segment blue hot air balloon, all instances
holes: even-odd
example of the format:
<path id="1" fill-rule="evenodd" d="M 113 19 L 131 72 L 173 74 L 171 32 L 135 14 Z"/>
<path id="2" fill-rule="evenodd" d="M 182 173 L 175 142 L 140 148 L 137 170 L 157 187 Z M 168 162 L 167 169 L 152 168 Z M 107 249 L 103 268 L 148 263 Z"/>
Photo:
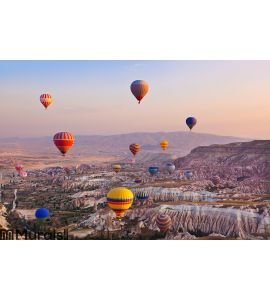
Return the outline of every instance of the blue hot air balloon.
<path id="1" fill-rule="evenodd" d="M 45 208 L 40 208 L 36 210 L 35 215 L 37 219 L 45 219 L 49 217 L 49 210 Z"/>
<path id="2" fill-rule="evenodd" d="M 193 175 L 192 171 L 188 170 L 184 172 L 184 174 L 187 179 L 191 179 Z"/>
<path id="3" fill-rule="evenodd" d="M 148 168 L 148 170 L 150 174 L 150 175 L 154 175 L 158 173 L 159 169 L 158 167 L 152 166 Z"/>
<path id="4" fill-rule="evenodd" d="M 197 121 L 195 117 L 189 117 L 186 119 L 186 123 L 187 125 L 190 129 L 191 131 L 192 129 L 195 125 L 196 125 Z"/>

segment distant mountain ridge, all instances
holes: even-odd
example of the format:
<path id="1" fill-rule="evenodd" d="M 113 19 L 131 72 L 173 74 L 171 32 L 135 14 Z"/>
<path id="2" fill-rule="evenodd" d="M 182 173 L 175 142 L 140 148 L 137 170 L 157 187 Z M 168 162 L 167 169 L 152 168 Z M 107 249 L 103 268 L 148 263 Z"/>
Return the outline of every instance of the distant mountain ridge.
<path id="1" fill-rule="evenodd" d="M 89 154 L 95 154 L 104 153 L 124 156 L 129 154 L 129 145 L 132 143 L 139 143 L 141 146 L 141 151 L 138 158 L 142 152 L 156 152 L 165 153 L 160 149 L 159 143 L 161 139 L 167 139 L 169 142 L 167 153 L 173 153 L 178 156 L 186 155 L 193 149 L 199 146 L 207 146 L 213 144 L 223 144 L 237 142 L 248 141 L 249 139 L 227 136 L 220 136 L 211 134 L 191 132 L 180 132 L 144 132 L 110 135 L 93 135 L 85 136 L 81 135 L 75 136 L 75 144 L 73 148 L 70 152 L 74 154 L 78 153 L 82 155 Z M 0 139 L 0 145 L 2 150 L 9 147 L 13 147 L 14 150 L 19 150 L 34 153 L 40 153 L 48 155 L 52 155 L 56 153 L 57 150 L 53 144 L 52 137 L 41 137 L 39 138 L 18 138 Z"/>
<path id="2" fill-rule="evenodd" d="M 238 187 L 242 192 L 270 193 L 270 140 L 256 140 L 249 142 L 240 142 L 221 145 L 200 146 L 192 150 L 187 156 L 176 159 L 175 162 L 176 167 L 182 169 L 190 169 L 193 171 L 195 178 L 199 180 L 206 179 L 212 180 L 216 175 L 225 182 L 229 182 L 229 185 Z"/>

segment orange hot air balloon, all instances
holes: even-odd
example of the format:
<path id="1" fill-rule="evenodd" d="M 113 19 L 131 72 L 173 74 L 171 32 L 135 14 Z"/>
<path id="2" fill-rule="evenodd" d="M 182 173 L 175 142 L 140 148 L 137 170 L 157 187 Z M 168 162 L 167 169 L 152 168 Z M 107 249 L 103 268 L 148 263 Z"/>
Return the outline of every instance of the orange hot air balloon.
<path id="1" fill-rule="evenodd" d="M 149 86 L 147 82 L 143 80 L 136 80 L 134 81 L 133 81 L 130 87 L 132 93 L 138 101 L 139 105 L 141 101 L 147 93 L 149 89 Z"/>
<path id="2" fill-rule="evenodd" d="M 48 107 L 52 102 L 52 96 L 48 94 L 42 94 L 40 97 L 40 101 L 45 108 L 46 110 Z"/>
<path id="3" fill-rule="evenodd" d="M 140 150 L 140 145 L 135 143 L 134 143 L 130 145 L 129 148 L 133 155 L 136 156 L 136 155 Z"/>
<path id="4" fill-rule="evenodd" d="M 160 147 L 164 150 L 166 150 L 169 144 L 170 143 L 166 140 L 161 140 L 160 143 Z"/>
<path id="5" fill-rule="evenodd" d="M 73 146 L 74 142 L 74 138 L 72 134 L 68 132 L 60 132 L 55 134 L 53 140 L 55 145 L 63 155 L 65 155 L 69 149 Z"/>

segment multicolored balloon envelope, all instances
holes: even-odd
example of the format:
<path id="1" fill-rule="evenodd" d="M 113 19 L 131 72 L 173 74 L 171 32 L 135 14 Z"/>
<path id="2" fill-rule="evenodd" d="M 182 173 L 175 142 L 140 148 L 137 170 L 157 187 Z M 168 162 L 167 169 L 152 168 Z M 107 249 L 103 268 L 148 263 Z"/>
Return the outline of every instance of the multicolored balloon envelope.
<path id="1" fill-rule="evenodd" d="M 135 143 L 134 143 L 130 145 L 129 148 L 131 152 L 135 157 L 137 154 L 140 150 L 140 145 Z"/>
<path id="2" fill-rule="evenodd" d="M 46 110 L 50 104 L 51 106 L 52 100 L 52 96 L 48 94 L 42 94 L 40 97 L 40 101 L 45 108 Z"/>
<path id="3" fill-rule="evenodd" d="M 156 219 L 156 223 L 161 232 L 165 232 L 169 230 L 171 226 L 172 222 L 170 216 L 164 213 L 160 213 L 157 217 Z"/>
<path id="4" fill-rule="evenodd" d="M 149 86 L 147 82 L 143 80 L 136 80 L 134 81 L 133 81 L 130 87 L 132 93 L 138 101 L 139 104 L 141 101 L 147 93 L 149 89 Z"/>
<path id="5" fill-rule="evenodd" d="M 49 218 L 49 210 L 46 208 L 40 208 L 38 209 L 37 209 L 35 213 L 35 217 L 38 219 L 44 219 Z"/>
<path id="6" fill-rule="evenodd" d="M 187 125 L 190 129 L 191 131 L 192 129 L 195 125 L 196 125 L 197 121 L 195 117 L 189 117 L 186 119 L 186 123 Z"/>
<path id="7" fill-rule="evenodd" d="M 145 191 L 140 191 L 136 193 L 136 200 L 144 201 L 148 200 L 149 196 L 149 193 Z"/>
<path id="8" fill-rule="evenodd" d="M 160 147 L 164 150 L 166 150 L 169 144 L 170 143 L 166 140 L 161 140 L 160 143 Z"/>
<path id="9" fill-rule="evenodd" d="M 174 172 L 176 167 L 175 166 L 173 163 L 167 163 L 166 166 L 167 171 L 171 174 Z"/>
<path id="10" fill-rule="evenodd" d="M 121 170 L 121 165 L 117 164 L 115 164 L 114 166 L 113 164 L 113 169 L 115 173 L 119 173 Z"/>
<path id="11" fill-rule="evenodd" d="M 72 134 L 68 132 L 60 132 L 56 134 L 55 135 L 53 139 L 55 145 L 62 154 L 65 155 L 69 149 L 73 146 L 74 142 L 74 138 Z"/>
<path id="12" fill-rule="evenodd" d="M 119 188 L 115 188 L 111 189 L 107 195 L 107 201 L 108 205 L 115 213 L 118 219 L 124 216 L 126 212 L 131 206 L 133 202 L 134 198 L 133 192 L 128 189 L 123 187 L 117 187 Z"/>
<path id="13" fill-rule="evenodd" d="M 150 175 L 154 175 L 158 173 L 159 169 L 159 167 L 152 166 L 148 168 L 148 173 L 149 171 Z"/>

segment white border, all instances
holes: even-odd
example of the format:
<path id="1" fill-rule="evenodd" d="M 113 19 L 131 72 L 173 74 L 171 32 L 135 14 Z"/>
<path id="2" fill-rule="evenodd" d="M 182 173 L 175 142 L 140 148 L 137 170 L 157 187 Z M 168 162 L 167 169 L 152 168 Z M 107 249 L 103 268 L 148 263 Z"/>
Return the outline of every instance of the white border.
<path id="1" fill-rule="evenodd" d="M 255 59 L 270 59 L 269 27 L 269 1 L 230 0 L 224 1 L 211 0 L 185 1 L 176 0 L 156 1 L 144 0 L 130 1 L 126 0 L 72 1 L 9 0 L 0 2 L 0 59 L 7 59 Z M 102 241 L 18 242 L 1 242 L 1 266 L 0 271 L 1 297 L 6 300 L 19 298 L 24 299 L 117 299 L 121 298 L 136 299 L 239 299 L 268 299 L 269 242 L 255 241 L 123 241 Z"/>

